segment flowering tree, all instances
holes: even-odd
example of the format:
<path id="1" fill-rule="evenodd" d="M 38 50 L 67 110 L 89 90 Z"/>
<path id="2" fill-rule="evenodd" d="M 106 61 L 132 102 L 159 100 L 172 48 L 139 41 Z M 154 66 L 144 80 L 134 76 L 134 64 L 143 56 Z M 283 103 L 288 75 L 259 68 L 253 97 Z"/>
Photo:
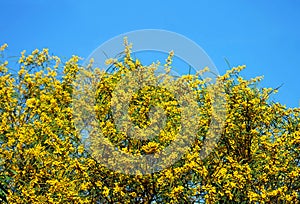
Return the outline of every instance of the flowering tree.
<path id="1" fill-rule="evenodd" d="M 8 62 L 2 61 L 0 67 L 0 186 L 0 198 L 3 202 L 16 203 L 252 203 L 299 203 L 300 176 L 299 154 L 300 148 L 300 124 L 299 109 L 289 109 L 278 103 L 270 102 L 269 97 L 274 89 L 257 87 L 261 77 L 245 80 L 238 74 L 245 66 L 234 67 L 216 80 L 222 85 L 222 95 L 226 102 L 226 116 L 223 129 L 217 142 L 213 146 L 213 150 L 204 158 L 199 156 L 202 148 L 206 143 L 213 113 L 211 91 L 211 85 L 199 75 L 185 75 L 172 80 L 187 84 L 197 97 L 197 122 L 198 128 L 194 139 L 180 159 L 172 163 L 166 160 L 169 165 L 158 171 L 144 174 L 136 169 L 135 174 L 128 174 L 113 169 L 117 164 L 106 155 L 112 153 L 108 148 L 105 152 L 98 143 L 99 135 L 90 132 L 89 145 L 85 145 L 81 129 L 75 126 L 78 122 L 74 111 L 73 97 L 76 85 L 76 78 L 80 72 L 89 76 L 90 83 L 95 85 L 94 96 L 95 102 L 91 108 L 79 103 L 82 124 L 90 120 L 84 111 L 90 108 L 96 112 L 97 124 L 101 129 L 106 142 L 111 142 L 115 148 L 122 152 L 136 156 L 150 155 L 156 152 L 161 152 L 175 140 L 181 129 L 182 110 L 177 99 L 172 93 L 172 82 L 157 87 L 146 84 L 132 95 L 128 108 L 129 119 L 139 129 L 147 129 L 156 118 L 148 116 L 152 106 L 158 106 L 166 115 L 164 126 L 159 127 L 156 135 L 147 139 L 130 138 L 127 134 L 130 128 L 120 130 L 116 125 L 111 106 L 114 100 L 113 91 L 124 75 L 130 71 L 140 71 L 149 76 L 149 81 L 156 77 L 152 68 L 143 66 L 139 60 L 130 56 L 130 46 L 126 44 L 124 60 L 109 60 L 112 70 L 105 72 L 98 70 L 85 69 L 79 65 L 79 58 L 75 56 L 63 63 L 58 57 L 49 55 L 48 50 L 35 50 L 27 56 L 24 51 L 18 62 L 18 73 L 10 73 Z M 164 67 L 166 72 L 162 81 L 167 80 L 167 74 L 171 68 L 172 51 Z M 63 69 L 63 76 L 58 74 Z M 7 47 L 3 45 L 1 52 Z M 85 92 L 89 87 L 84 87 Z"/>

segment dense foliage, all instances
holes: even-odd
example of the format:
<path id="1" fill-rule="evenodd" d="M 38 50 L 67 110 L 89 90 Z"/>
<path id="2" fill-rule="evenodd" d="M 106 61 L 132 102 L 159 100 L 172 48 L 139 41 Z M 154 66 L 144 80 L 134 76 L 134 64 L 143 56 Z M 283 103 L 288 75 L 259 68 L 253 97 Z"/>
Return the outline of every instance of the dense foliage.
<path id="1" fill-rule="evenodd" d="M 197 96 L 198 107 L 197 134 L 193 143 L 188 150 L 178 161 L 159 171 L 148 174 L 127 174 L 107 168 L 104 162 L 99 159 L 100 152 L 89 151 L 82 141 L 81 130 L 75 127 L 75 119 L 72 105 L 75 79 L 81 69 L 89 73 L 90 83 L 96 83 L 94 110 L 106 141 L 110 141 L 119 150 L 132 155 L 146 155 L 161 151 L 173 141 L 180 130 L 181 110 L 178 102 L 169 91 L 170 87 L 159 86 L 160 88 L 146 85 L 133 94 L 128 110 L 131 121 L 141 129 L 149 126 L 149 112 L 152 106 L 157 106 L 164 110 L 167 117 L 166 122 L 155 137 L 145 140 L 127 137 L 126 131 L 117 130 L 111 110 L 112 92 L 123 75 L 130 71 L 141 70 L 154 75 L 150 68 L 144 66 L 130 55 L 130 46 L 126 44 L 124 60 L 120 61 L 111 59 L 108 63 L 114 68 L 109 72 L 102 72 L 96 69 L 92 72 L 79 65 L 79 58 L 75 56 L 63 63 L 58 57 L 50 55 L 47 49 L 35 50 L 30 54 L 23 52 L 18 62 L 18 73 L 12 73 L 7 62 L 2 60 L 0 67 L 0 200 L 10 203 L 205 203 L 297 203 L 300 199 L 300 153 L 300 109 L 289 109 L 282 105 L 269 100 L 270 95 L 277 90 L 258 87 L 261 76 L 247 81 L 238 74 L 245 66 L 234 67 L 216 80 L 223 85 L 223 94 L 226 100 L 226 116 L 223 130 L 212 152 L 204 158 L 199 156 L 211 124 L 212 102 L 209 82 L 200 77 L 201 73 L 194 75 L 185 75 L 175 79 L 189 85 Z M 164 67 L 167 73 L 171 67 L 172 51 Z M 7 46 L 2 45 L 1 53 Z M 97 137 L 90 140 L 96 143 Z M 63 75 L 58 74 L 62 68 Z"/>

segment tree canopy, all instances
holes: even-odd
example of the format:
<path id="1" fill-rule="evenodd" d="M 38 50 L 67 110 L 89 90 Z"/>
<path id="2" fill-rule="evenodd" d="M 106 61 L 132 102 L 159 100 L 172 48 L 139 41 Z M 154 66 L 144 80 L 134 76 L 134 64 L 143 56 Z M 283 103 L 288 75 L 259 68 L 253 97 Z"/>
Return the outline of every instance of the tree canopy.
<path id="1" fill-rule="evenodd" d="M 98 69 L 89 69 L 92 63 L 86 67 L 80 66 L 80 57 L 74 56 L 64 63 L 59 57 L 50 55 L 48 49 L 36 50 L 28 54 L 23 51 L 17 65 L 18 72 L 12 72 L 9 64 L 2 55 L 0 69 L 0 198 L 3 202 L 14 203 L 298 203 L 300 199 L 300 153 L 300 108 L 292 109 L 270 100 L 270 95 L 275 93 L 277 89 L 259 87 L 262 76 L 246 80 L 239 74 L 246 66 L 238 66 L 229 70 L 222 76 L 217 76 L 217 83 L 223 86 L 219 93 L 224 98 L 226 111 L 222 131 L 218 130 L 218 139 L 210 144 L 212 149 L 205 157 L 201 156 L 202 149 L 210 140 L 209 131 L 214 128 L 212 120 L 215 109 L 213 105 L 215 99 L 211 96 L 213 85 L 206 79 L 201 78 L 201 73 L 185 75 L 169 80 L 168 74 L 172 68 L 172 51 L 163 67 L 166 73 L 158 76 L 154 72 L 158 65 L 145 66 L 131 55 L 130 45 L 126 44 L 124 59 L 108 59 L 111 69 L 104 72 Z M 117 103 L 114 113 L 111 107 L 116 98 L 113 93 L 124 76 L 133 71 L 144 73 L 148 78 L 144 84 L 130 95 L 127 118 L 135 126 L 136 130 L 143 130 L 152 125 L 158 130 L 151 138 L 141 139 L 143 133 L 130 137 L 136 133 L 131 131 L 131 126 L 117 126 L 116 120 L 124 116 Z M 121 166 L 128 165 L 126 159 L 117 163 L 107 154 L 112 154 L 112 149 L 137 157 L 162 152 L 178 139 L 184 144 L 189 143 L 188 147 L 170 153 L 170 157 L 175 157 L 184 152 L 177 160 L 165 160 L 156 167 L 164 167 L 150 173 L 143 173 L 146 167 L 137 168 L 133 166 L 135 172 L 128 173 L 117 170 Z M 185 134 L 179 134 L 182 129 L 182 119 L 186 122 L 180 102 L 172 93 L 172 82 L 179 82 L 187 86 L 196 97 L 196 125 L 193 117 L 187 125 L 198 127 L 191 144 L 185 138 Z M 89 121 L 89 108 L 95 111 L 96 123 L 103 133 L 101 137 L 91 130 L 88 142 L 84 142 L 82 129 L 77 127 L 85 127 Z M 94 84 L 95 90 L 84 86 L 80 93 L 76 88 L 79 73 L 87 75 L 85 84 Z M 94 93 L 95 103 L 78 103 L 74 105 L 74 92 L 84 98 Z M 157 107 L 166 116 L 162 127 L 154 112 L 150 114 L 153 107 Z M 160 77 L 161 84 L 159 87 L 152 84 L 155 77 Z M 113 149 L 103 148 L 107 142 L 111 142 Z M 7 45 L 2 45 L 1 50 L 2 54 Z M 129 88 L 134 86 L 129 79 Z M 77 113 L 82 117 L 78 122 Z"/>

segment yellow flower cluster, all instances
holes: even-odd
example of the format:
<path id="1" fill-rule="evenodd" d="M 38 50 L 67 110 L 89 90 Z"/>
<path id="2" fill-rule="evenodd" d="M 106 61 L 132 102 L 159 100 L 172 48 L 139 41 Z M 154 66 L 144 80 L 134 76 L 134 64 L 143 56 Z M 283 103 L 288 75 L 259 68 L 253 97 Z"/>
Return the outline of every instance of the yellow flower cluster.
<path id="1" fill-rule="evenodd" d="M 184 118 L 180 100 L 173 93 L 176 88 L 166 74 L 171 70 L 172 51 L 164 66 L 166 73 L 158 76 L 154 75 L 156 66 L 145 67 L 139 60 L 131 57 L 131 46 L 125 41 L 125 56 L 123 61 L 112 59 L 107 61 L 114 69 L 110 72 L 102 72 L 97 69 L 91 70 L 92 63 L 85 69 L 79 65 L 80 57 L 74 56 L 64 64 L 57 56 L 49 55 L 48 49 L 35 50 L 30 54 L 22 53 L 19 61 L 20 69 L 16 77 L 7 72 L 9 66 L 7 62 L 0 64 L 0 202 L 17 203 L 202 203 L 300 203 L 300 170 L 299 161 L 300 145 L 300 109 L 289 109 L 278 103 L 271 102 L 269 98 L 274 89 L 257 88 L 261 77 L 247 80 L 239 76 L 239 72 L 246 67 L 238 66 L 216 80 L 223 85 L 226 104 L 226 117 L 224 128 L 212 152 L 203 159 L 201 155 L 203 146 L 209 144 L 209 130 L 216 127 L 212 126 L 212 114 L 218 108 L 212 106 L 215 98 L 211 96 L 209 81 L 203 80 L 197 76 L 203 72 L 192 75 L 187 75 L 175 80 L 189 85 L 191 91 L 196 94 L 199 118 L 197 122 L 199 126 L 192 144 L 182 157 L 174 163 L 166 159 L 167 167 L 151 174 L 127 174 L 109 169 L 101 160 L 95 159 L 99 156 L 112 166 L 119 165 L 107 156 L 112 150 L 103 148 L 93 154 L 88 150 L 101 140 L 111 143 L 112 147 L 128 155 L 141 156 L 160 153 L 180 137 L 185 142 L 185 135 L 180 135 Z M 82 98 L 88 99 L 87 95 L 92 93 L 96 103 L 79 104 L 82 122 L 97 126 L 102 130 L 102 135 L 90 133 L 90 147 L 82 143 L 81 129 L 74 126 L 78 119 L 74 112 L 73 95 L 79 70 L 85 75 L 89 86 L 82 87 Z M 90 124 L 90 111 L 96 112 L 97 124 Z M 123 81 L 125 76 L 131 76 L 130 72 L 138 73 L 138 77 Z M 183 148 L 171 153 L 172 158 L 185 149 Z M 58 70 L 63 69 L 64 76 L 59 79 Z M 156 86 L 157 77 L 162 82 L 160 86 Z M 0 51 L 3 51 L 8 45 L 2 45 Z M 119 84 L 124 88 L 116 92 Z M 120 118 L 125 124 L 118 124 Z M 126 107 L 126 113 L 121 112 Z M 143 171 L 141 166 L 137 171 Z M 129 104 L 125 103 L 129 97 Z"/>

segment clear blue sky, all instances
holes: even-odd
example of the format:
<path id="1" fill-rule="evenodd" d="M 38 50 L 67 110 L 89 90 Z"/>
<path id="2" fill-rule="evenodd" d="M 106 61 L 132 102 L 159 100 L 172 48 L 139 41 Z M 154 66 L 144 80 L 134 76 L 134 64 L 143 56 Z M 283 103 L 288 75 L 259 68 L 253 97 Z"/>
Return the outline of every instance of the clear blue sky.
<path id="1" fill-rule="evenodd" d="M 1 20 L 0 29 L 0 44 L 9 43 L 8 55 L 12 56 L 17 55 L 24 49 L 31 51 L 36 48 L 49 48 L 51 52 L 62 57 L 69 57 L 73 54 L 86 57 L 103 42 L 119 34 L 139 29 L 163 29 L 176 32 L 189 38 L 201 46 L 213 60 L 222 75 L 228 68 L 224 60 L 226 58 L 234 65 L 247 64 L 247 69 L 241 73 L 246 78 L 262 75 L 266 76 L 261 86 L 276 87 L 284 83 L 279 92 L 273 99 L 291 107 L 299 106 L 300 94 L 300 81 L 298 77 L 300 73 L 300 1 L 294 0 L 254 0 L 218 1 L 214 0 L 206 1 L 197 0 L 175 1 L 162 0 L 142 1 L 130 1 L 72 0 L 51 1 L 41 0 L 1 0 L 0 5 L 1 10 L 0 15 Z"/>

